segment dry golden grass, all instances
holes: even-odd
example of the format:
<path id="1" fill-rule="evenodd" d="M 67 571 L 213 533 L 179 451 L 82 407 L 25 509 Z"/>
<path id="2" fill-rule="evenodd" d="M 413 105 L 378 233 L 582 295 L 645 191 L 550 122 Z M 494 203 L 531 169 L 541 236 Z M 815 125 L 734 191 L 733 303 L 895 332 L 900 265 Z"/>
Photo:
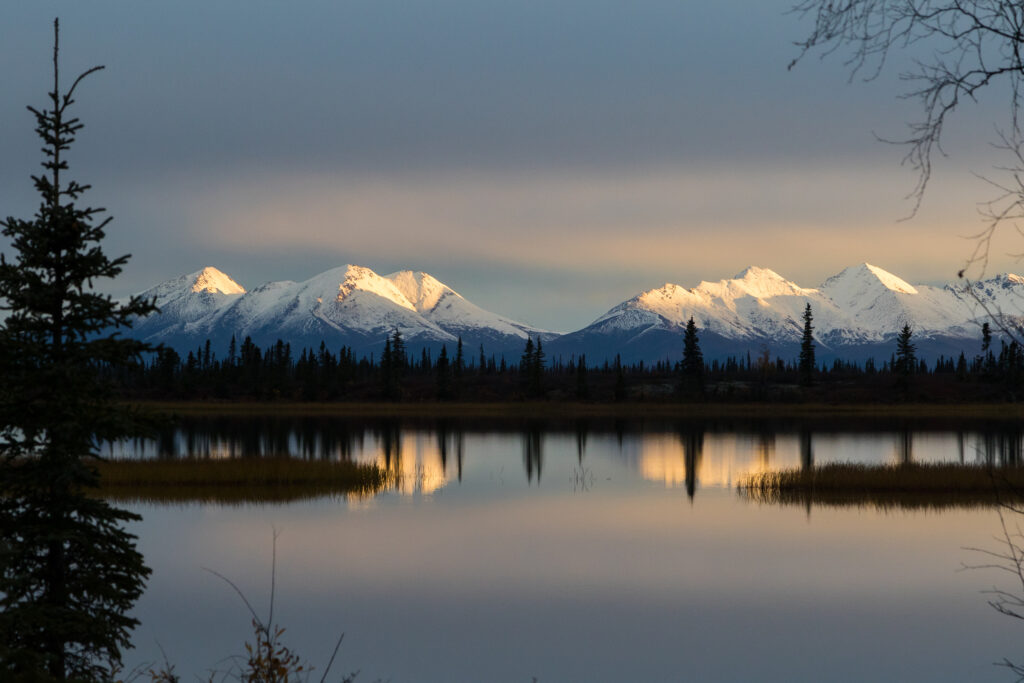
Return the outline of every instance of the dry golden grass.
<path id="1" fill-rule="evenodd" d="M 737 486 L 741 495 L 755 502 L 786 505 L 859 506 L 886 508 L 905 508 L 986 507 L 1018 502 L 1024 490 L 1024 468 L 991 468 L 986 466 L 939 464 L 877 466 L 846 464 L 834 464 L 808 470 L 794 469 L 750 475 Z"/>
<path id="2" fill-rule="evenodd" d="M 199 459 L 171 460 L 111 460 L 97 463 L 101 482 L 100 495 L 113 500 L 139 502 L 201 502 L 246 503 L 281 502 L 329 496 L 370 496 L 391 484 L 390 475 L 375 466 L 342 462 L 297 460 L 286 458 L 217 460 Z"/>

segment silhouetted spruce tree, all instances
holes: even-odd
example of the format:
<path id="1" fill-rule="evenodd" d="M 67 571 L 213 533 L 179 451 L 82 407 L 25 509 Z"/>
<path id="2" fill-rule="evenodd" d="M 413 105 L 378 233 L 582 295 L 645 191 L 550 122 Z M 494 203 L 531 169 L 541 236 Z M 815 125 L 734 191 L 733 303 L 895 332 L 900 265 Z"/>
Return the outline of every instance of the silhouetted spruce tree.
<path id="1" fill-rule="evenodd" d="M 587 378 L 587 366 L 585 353 L 580 356 L 576 369 L 576 398 L 580 400 L 589 398 L 589 390 Z"/>
<path id="2" fill-rule="evenodd" d="M 614 364 L 614 369 L 616 376 L 613 393 L 615 401 L 621 401 L 625 400 L 627 393 L 625 377 L 620 355 L 617 353 Z"/>
<path id="3" fill-rule="evenodd" d="M 698 330 L 692 315 L 686 326 L 684 336 L 683 358 L 681 366 L 682 375 L 681 392 L 686 395 L 690 395 L 703 393 L 704 383 L 704 366 L 703 355 L 699 345 Z"/>
<path id="4" fill-rule="evenodd" d="M 463 377 L 465 368 L 465 362 L 462 336 L 458 336 L 456 355 L 452 369 L 453 379 L 452 387 L 453 393 L 456 397 L 461 394 Z"/>
<path id="5" fill-rule="evenodd" d="M 0 681 L 105 681 L 119 661 L 137 620 L 128 615 L 150 573 L 124 525 L 140 516 L 110 506 L 97 495 L 97 442 L 140 434 L 142 417 L 118 403 L 104 373 L 133 364 L 150 346 L 110 333 L 155 310 L 151 302 L 135 297 L 123 305 L 92 290 L 96 281 L 116 277 L 129 257 L 109 258 L 100 247 L 109 218 L 99 220 L 100 209 L 79 207 L 77 202 L 89 187 L 67 178 L 67 152 L 83 125 L 68 113 L 76 87 L 88 75 L 103 67 L 90 68 L 62 92 L 58 66 L 58 23 L 54 21 L 54 81 L 47 108 L 30 108 L 44 146 L 43 173 L 32 178 L 42 203 L 32 219 L 7 218 L 0 226 L 11 244 L 13 262 L 0 255 L 0 309 L 9 313 L 0 330 L 0 663 Z"/>
<path id="6" fill-rule="evenodd" d="M 815 344 L 813 336 L 813 328 L 812 324 L 813 318 L 811 304 L 807 302 L 803 316 L 804 323 L 799 360 L 799 371 L 801 384 L 805 386 L 810 386 L 813 381 L 813 373 L 816 365 L 815 356 Z"/>
<path id="7" fill-rule="evenodd" d="M 531 391 L 532 370 L 535 356 L 534 353 L 534 343 L 532 337 L 528 336 L 525 344 L 524 351 L 521 357 L 519 365 L 519 374 L 521 387 L 525 395 L 530 395 Z"/>
<path id="8" fill-rule="evenodd" d="M 384 350 L 381 357 L 380 366 L 383 394 L 390 400 L 397 400 L 401 399 L 402 380 L 407 364 L 406 347 L 399 330 L 395 329 L 392 334 L 386 338 Z"/>
<path id="9" fill-rule="evenodd" d="M 442 348 L 435 365 L 435 373 L 437 397 L 443 400 L 451 397 L 451 381 L 452 370 L 449 360 L 446 346 L 442 346 Z"/>
<path id="10" fill-rule="evenodd" d="M 909 387 L 910 380 L 915 371 L 917 366 L 916 353 L 916 347 L 911 341 L 912 335 L 912 331 L 909 324 L 905 324 L 897 337 L 897 348 L 895 358 L 895 371 L 897 375 L 897 381 L 900 386 L 905 389 Z"/>
<path id="11" fill-rule="evenodd" d="M 545 364 L 545 355 L 543 351 L 541 338 L 538 336 L 530 369 L 530 392 L 533 397 L 541 397 L 544 393 L 543 379 Z"/>
<path id="12" fill-rule="evenodd" d="M 391 339 L 392 343 L 392 352 L 394 362 L 400 373 L 404 371 L 407 366 L 408 362 L 406 347 L 404 339 L 397 327 L 393 332 Z"/>

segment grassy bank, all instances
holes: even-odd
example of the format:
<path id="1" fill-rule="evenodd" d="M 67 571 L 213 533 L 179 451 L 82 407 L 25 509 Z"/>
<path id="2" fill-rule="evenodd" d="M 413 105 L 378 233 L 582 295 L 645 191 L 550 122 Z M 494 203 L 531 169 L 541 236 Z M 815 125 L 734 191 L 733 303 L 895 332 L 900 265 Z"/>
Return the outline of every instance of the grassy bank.
<path id="1" fill-rule="evenodd" d="M 995 469 L 984 466 L 939 464 L 881 466 L 834 464 L 808 470 L 794 469 L 750 475 L 738 485 L 740 495 L 754 502 L 783 505 L 862 506 L 885 508 L 931 508 L 992 506 L 1010 502 L 1019 502 L 1024 491 L 1024 468 Z"/>
<path id="2" fill-rule="evenodd" d="M 618 418 L 781 418 L 944 418 L 1017 421 L 1024 419 L 1024 404 L 997 403 L 991 404 L 909 404 L 745 403 L 694 403 L 648 402 L 598 403 L 561 401 L 541 402 L 495 402 L 491 403 L 445 402 L 390 403 L 386 402 L 330 402 L 162 401 L 139 403 L 143 407 L 163 414 L 187 416 L 315 416 L 358 418 L 507 418 L 511 419 Z"/>
<path id="3" fill-rule="evenodd" d="M 202 460 L 191 459 L 167 461 L 139 460 L 111 460 L 97 463 L 101 478 L 101 495 L 112 500 L 128 502 L 196 502 L 249 503 L 284 502 L 335 495 L 371 495 L 390 485 L 390 476 L 375 466 L 343 462 L 307 461 L 284 458 L 261 458 L 256 459 Z"/>

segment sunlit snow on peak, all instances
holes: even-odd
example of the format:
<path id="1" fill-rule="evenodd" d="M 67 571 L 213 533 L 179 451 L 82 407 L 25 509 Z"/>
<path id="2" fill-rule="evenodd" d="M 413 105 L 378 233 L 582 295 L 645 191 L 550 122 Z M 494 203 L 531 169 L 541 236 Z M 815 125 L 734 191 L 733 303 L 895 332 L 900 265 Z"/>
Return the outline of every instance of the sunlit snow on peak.
<path id="1" fill-rule="evenodd" d="M 369 292 L 387 300 L 403 308 L 415 311 L 416 307 L 412 303 L 390 279 L 381 276 L 367 267 L 352 265 L 344 266 L 345 270 L 343 279 L 337 284 L 336 297 L 337 301 L 343 301 L 355 292 Z M 339 268 L 316 277 L 317 280 L 332 278 Z"/>
<path id="2" fill-rule="evenodd" d="M 829 289 L 837 292 L 857 287 L 876 287 L 880 284 L 889 290 L 900 293 L 911 294 L 919 294 L 918 289 L 897 276 L 881 268 L 865 262 L 856 266 L 848 267 L 822 284 L 823 289 Z"/>
<path id="3" fill-rule="evenodd" d="M 738 280 L 785 280 L 782 276 L 770 269 L 757 266 L 749 266 L 735 275 L 733 279 Z"/>
<path id="4" fill-rule="evenodd" d="M 405 270 L 390 274 L 386 276 L 414 307 L 420 313 L 431 311 L 435 309 L 445 297 L 455 296 L 461 299 L 462 297 L 432 276 L 422 271 Z"/>
<path id="5" fill-rule="evenodd" d="M 223 272 L 213 267 L 207 267 L 194 275 L 194 280 L 190 290 L 193 292 L 204 292 L 228 294 L 243 294 L 247 292 L 244 288 Z"/>

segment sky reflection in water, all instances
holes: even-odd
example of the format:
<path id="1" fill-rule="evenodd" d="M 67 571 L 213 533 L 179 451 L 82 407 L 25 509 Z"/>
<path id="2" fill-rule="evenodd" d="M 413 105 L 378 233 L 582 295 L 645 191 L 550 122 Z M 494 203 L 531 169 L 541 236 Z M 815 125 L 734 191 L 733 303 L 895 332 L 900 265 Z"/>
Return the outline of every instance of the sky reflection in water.
<path id="1" fill-rule="evenodd" d="M 983 571 L 957 572 L 961 564 L 980 561 L 963 546 L 992 546 L 999 519 L 991 509 L 910 512 L 762 506 L 742 501 L 732 488 L 744 472 L 806 464 L 809 436 L 798 431 L 546 432 L 535 429 L 501 432 L 401 428 L 370 430 L 347 442 L 345 458 L 376 460 L 402 474 L 397 490 L 359 502 L 333 499 L 284 505 L 242 506 L 135 506 L 146 518 L 136 529 L 154 575 L 138 609 L 143 622 L 131 660 L 158 658 L 157 639 L 184 675 L 201 672 L 242 648 L 249 620 L 237 595 L 201 567 L 211 567 L 235 580 L 259 609 L 268 602 L 272 528 L 279 529 L 276 619 L 288 628 L 286 640 L 322 667 L 342 630 L 341 670 L 362 669 L 360 680 L 423 681 L 651 681 L 700 680 L 1006 680 L 993 662 L 1016 655 L 1020 624 L 992 612 L 979 592 L 1002 578 Z M 918 462 L 1019 458 L 1019 439 L 976 432 L 813 433 L 809 438 L 813 462 L 898 462 L 908 456 Z M 221 453 L 221 438 L 192 436 Z"/>

